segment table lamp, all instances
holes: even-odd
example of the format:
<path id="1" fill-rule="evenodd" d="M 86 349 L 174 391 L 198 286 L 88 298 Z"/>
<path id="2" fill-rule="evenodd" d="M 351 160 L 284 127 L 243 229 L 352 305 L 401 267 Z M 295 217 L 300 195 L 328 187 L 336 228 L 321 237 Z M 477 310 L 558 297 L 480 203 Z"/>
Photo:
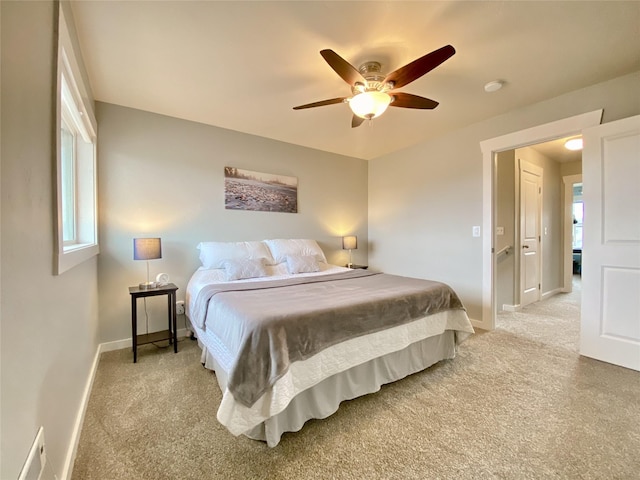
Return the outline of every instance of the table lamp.
<path id="1" fill-rule="evenodd" d="M 350 268 L 351 268 L 353 264 L 352 263 L 351 250 L 353 249 L 357 249 L 357 236 L 345 236 L 343 237 L 342 238 L 342 248 L 348 250 L 349 250 L 349 263 L 346 265 Z"/>
<path id="2" fill-rule="evenodd" d="M 133 238 L 133 256 L 134 260 L 147 260 L 147 281 L 139 284 L 139 289 L 150 289 L 156 287 L 156 282 L 149 281 L 149 260 L 158 259 L 162 258 L 161 251 L 161 238 Z"/>

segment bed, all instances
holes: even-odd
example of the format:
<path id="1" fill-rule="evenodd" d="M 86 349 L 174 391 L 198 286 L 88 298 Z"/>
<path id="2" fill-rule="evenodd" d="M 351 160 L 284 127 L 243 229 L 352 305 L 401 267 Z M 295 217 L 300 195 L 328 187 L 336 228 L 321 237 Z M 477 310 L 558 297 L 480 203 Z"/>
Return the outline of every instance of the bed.
<path id="1" fill-rule="evenodd" d="M 299 431 L 307 420 L 328 417 L 336 411 L 342 401 L 378 391 L 381 386 L 422 370 L 442 360 L 454 358 L 459 344 L 474 332 L 463 306 L 455 292 L 443 283 L 364 270 L 355 270 L 329 264 L 316 241 L 308 239 L 276 239 L 251 242 L 203 242 L 198 245 L 202 266 L 191 276 L 186 293 L 186 308 L 191 330 L 202 350 L 201 361 L 205 367 L 214 371 L 223 395 L 217 414 L 218 420 L 233 434 L 264 441 L 272 448 L 278 444 L 283 433 Z"/>

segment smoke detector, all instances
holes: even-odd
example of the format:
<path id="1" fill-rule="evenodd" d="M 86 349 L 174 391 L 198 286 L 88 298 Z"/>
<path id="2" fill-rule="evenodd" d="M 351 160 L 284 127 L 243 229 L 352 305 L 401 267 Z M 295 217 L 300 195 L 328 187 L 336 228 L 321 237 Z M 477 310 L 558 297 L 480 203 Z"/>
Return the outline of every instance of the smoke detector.
<path id="1" fill-rule="evenodd" d="M 494 80 L 484 85 L 484 88 L 485 92 L 490 93 L 500 90 L 503 86 L 504 82 L 500 80 Z"/>

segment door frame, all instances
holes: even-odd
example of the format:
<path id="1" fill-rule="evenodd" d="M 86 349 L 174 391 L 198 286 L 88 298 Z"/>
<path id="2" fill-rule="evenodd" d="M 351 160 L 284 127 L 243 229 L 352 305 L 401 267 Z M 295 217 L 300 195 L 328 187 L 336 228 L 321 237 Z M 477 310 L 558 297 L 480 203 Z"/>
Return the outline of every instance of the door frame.
<path id="1" fill-rule="evenodd" d="M 496 154 L 502 151 L 514 149 L 581 133 L 584 128 L 601 124 L 603 110 L 599 109 L 505 135 L 481 141 L 480 146 L 483 156 L 483 214 L 482 259 L 483 266 L 482 281 L 482 320 L 473 322 L 475 327 L 486 330 L 493 330 L 495 326 L 496 315 L 495 294 L 495 273 L 496 269 L 494 224 L 496 215 Z"/>

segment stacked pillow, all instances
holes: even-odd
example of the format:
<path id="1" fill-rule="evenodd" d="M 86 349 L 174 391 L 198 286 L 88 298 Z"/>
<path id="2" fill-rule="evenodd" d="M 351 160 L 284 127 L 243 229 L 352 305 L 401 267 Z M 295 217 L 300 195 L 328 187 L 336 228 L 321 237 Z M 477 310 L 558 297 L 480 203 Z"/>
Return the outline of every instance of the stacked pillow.
<path id="1" fill-rule="evenodd" d="M 224 262 L 228 260 L 245 260 L 264 259 L 264 264 L 272 265 L 275 264 L 274 260 L 266 244 L 260 241 L 252 241 L 248 242 L 201 242 L 197 247 L 200 251 L 199 257 L 203 267 L 207 269 L 225 268 Z"/>
<path id="2" fill-rule="evenodd" d="M 264 242 L 268 247 L 273 257 L 276 264 L 287 262 L 290 273 L 303 273 L 303 271 L 291 271 L 290 265 L 298 266 L 303 263 L 307 266 L 305 271 L 318 271 L 319 269 L 317 262 L 322 262 L 327 263 L 327 260 L 322 250 L 314 239 L 276 239 L 274 240 L 265 240 Z M 311 257 L 316 259 L 315 270 L 307 270 L 312 263 Z"/>
<path id="3" fill-rule="evenodd" d="M 263 258 L 258 258 L 256 259 L 232 260 L 227 260 L 223 263 L 226 273 L 227 281 L 238 280 L 242 279 L 263 277 L 269 275 L 265 267 Z"/>
<path id="4" fill-rule="evenodd" d="M 319 262 L 327 263 L 325 255 L 315 240 L 309 239 L 275 239 L 271 240 L 242 242 L 201 242 L 197 247 L 200 251 L 199 257 L 203 267 L 207 269 L 225 269 L 228 281 L 234 280 L 263 277 L 269 274 L 265 267 L 269 265 L 275 265 L 285 263 L 290 274 L 317 272 L 320 268 Z"/>
<path id="5" fill-rule="evenodd" d="M 310 273 L 319 271 L 320 267 L 316 256 L 312 255 L 287 255 L 286 258 L 287 268 L 290 274 L 306 273 Z"/>

